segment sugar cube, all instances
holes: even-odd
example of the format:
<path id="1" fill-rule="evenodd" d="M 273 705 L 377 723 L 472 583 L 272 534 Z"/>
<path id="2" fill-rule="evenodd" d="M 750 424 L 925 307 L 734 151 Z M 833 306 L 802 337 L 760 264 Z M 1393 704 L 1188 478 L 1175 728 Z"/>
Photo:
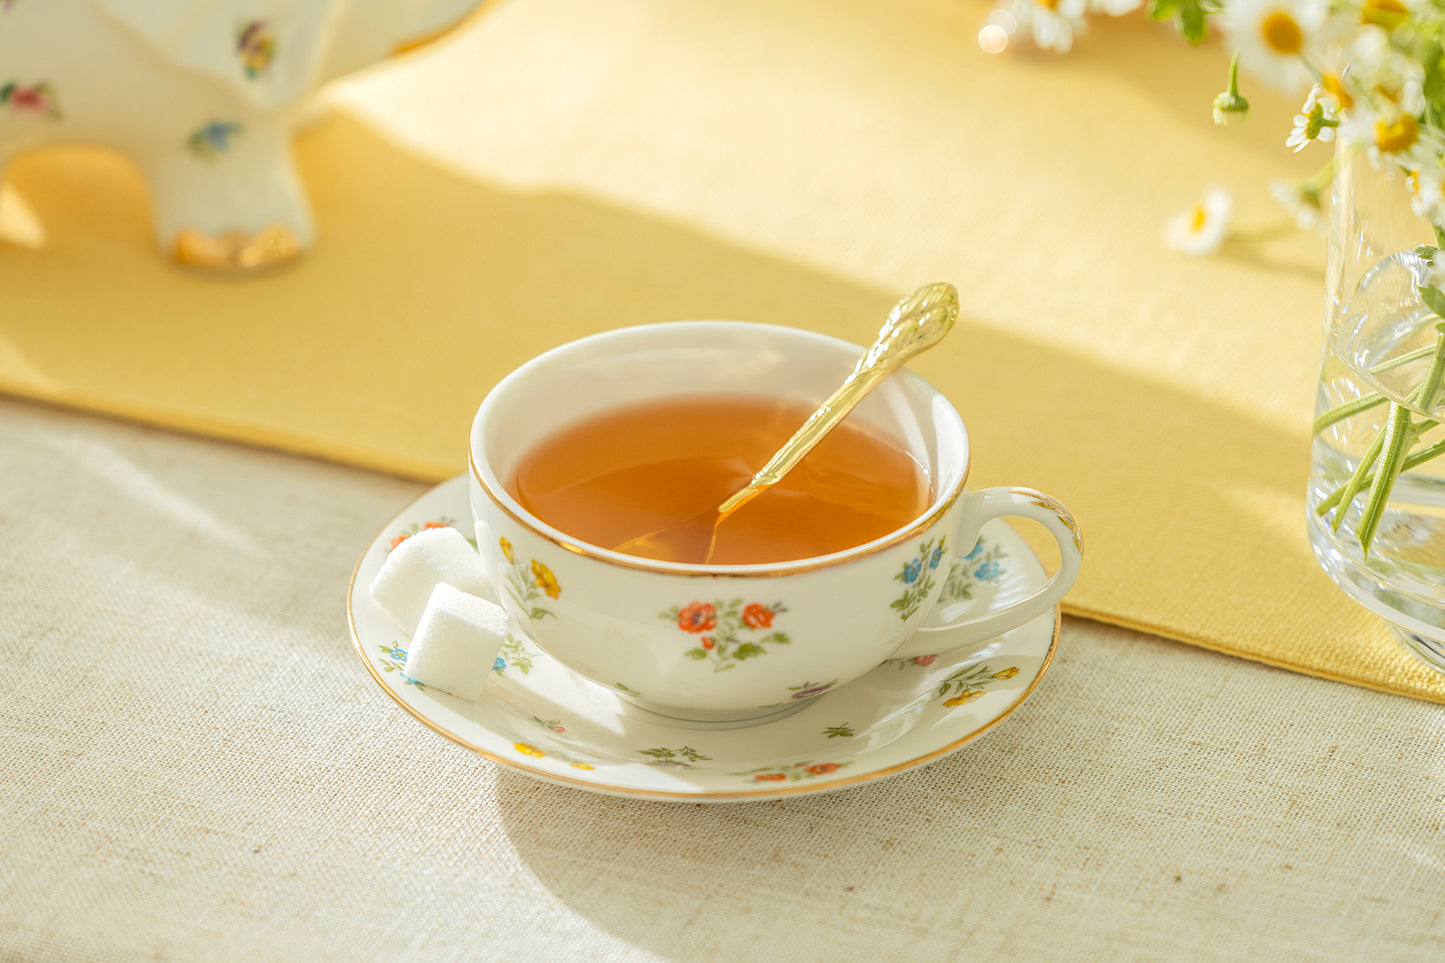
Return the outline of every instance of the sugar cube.
<path id="1" fill-rule="evenodd" d="M 408 537 L 393 549 L 370 585 L 371 597 L 391 615 L 408 635 L 414 635 L 435 586 L 441 582 L 475 596 L 488 596 L 489 590 L 484 567 L 475 549 L 456 528 L 439 527 L 420 531 Z"/>
<path id="2" fill-rule="evenodd" d="M 487 676 L 506 636 L 508 620 L 503 610 L 493 603 L 461 591 L 445 583 L 438 583 L 432 593 L 407 653 L 406 672 L 408 677 L 427 686 L 435 687 L 469 701 L 475 701 L 480 695 Z"/>

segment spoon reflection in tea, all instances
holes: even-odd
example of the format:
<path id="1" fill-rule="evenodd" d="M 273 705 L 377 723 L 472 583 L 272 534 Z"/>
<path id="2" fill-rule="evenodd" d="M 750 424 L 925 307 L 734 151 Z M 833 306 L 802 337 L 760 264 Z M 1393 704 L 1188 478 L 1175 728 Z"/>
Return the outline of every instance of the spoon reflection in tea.
<path id="1" fill-rule="evenodd" d="M 703 564 L 710 562 L 715 552 L 719 526 L 732 514 L 780 481 L 881 381 L 911 358 L 938 343 L 951 328 L 959 312 L 957 290 L 949 283 L 935 283 L 924 286 L 895 304 L 874 341 L 845 380 L 803 423 L 746 485 L 716 506 L 681 524 L 640 535 L 616 547 L 617 552 L 654 558 L 675 557 L 668 549 L 685 548 L 700 541 L 700 528 L 706 527 L 709 541 Z"/>

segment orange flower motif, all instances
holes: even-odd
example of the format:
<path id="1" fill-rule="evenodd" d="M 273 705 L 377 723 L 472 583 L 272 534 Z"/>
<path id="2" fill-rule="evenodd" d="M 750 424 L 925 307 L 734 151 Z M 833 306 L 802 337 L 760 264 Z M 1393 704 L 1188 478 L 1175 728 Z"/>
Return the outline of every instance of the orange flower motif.
<path id="1" fill-rule="evenodd" d="M 409 535 L 404 534 L 396 537 L 390 542 L 390 549 L 394 550 L 397 547 L 407 539 Z"/>
<path id="2" fill-rule="evenodd" d="M 535 747 L 529 744 L 520 743 L 516 743 L 513 748 L 518 752 L 522 754 L 540 758 L 544 757 L 544 753 Z"/>
<path id="3" fill-rule="evenodd" d="M 686 632 L 704 632 L 713 629 L 716 625 L 716 611 L 713 605 L 703 602 L 694 602 L 678 611 L 678 626 Z"/>
<path id="4" fill-rule="evenodd" d="M 840 768 L 839 764 L 833 763 L 823 763 L 806 766 L 805 770 L 814 775 L 822 775 L 834 772 Z"/>
<path id="5" fill-rule="evenodd" d="M 1009 679 L 1018 674 L 1019 670 L 1017 667 L 1012 666 L 993 674 L 992 678 L 997 679 Z"/>
<path id="6" fill-rule="evenodd" d="M 515 561 L 512 545 L 507 538 L 503 537 L 499 539 L 499 546 L 504 556 L 509 563 L 514 563 Z"/>
<path id="7" fill-rule="evenodd" d="M 915 664 L 926 667 L 930 665 L 936 660 L 937 656 L 935 654 L 916 656 L 913 660 Z"/>
<path id="8" fill-rule="evenodd" d="M 783 773 L 762 773 L 764 774 L 759 774 L 754 777 L 756 781 L 780 781 L 786 779 L 786 775 Z"/>
<path id="9" fill-rule="evenodd" d="M 974 690 L 976 691 L 965 692 L 948 700 L 942 704 L 946 707 L 955 707 L 975 700 L 984 694 L 982 690 Z"/>
<path id="10" fill-rule="evenodd" d="M 750 628 L 759 629 L 770 627 L 775 613 L 770 609 L 758 603 L 753 603 L 746 606 L 742 613 L 743 620 Z"/>
<path id="11" fill-rule="evenodd" d="M 531 563 L 531 569 L 537 585 L 542 589 L 548 597 L 555 599 L 560 596 L 560 587 L 552 572 L 543 564 L 534 559 Z"/>

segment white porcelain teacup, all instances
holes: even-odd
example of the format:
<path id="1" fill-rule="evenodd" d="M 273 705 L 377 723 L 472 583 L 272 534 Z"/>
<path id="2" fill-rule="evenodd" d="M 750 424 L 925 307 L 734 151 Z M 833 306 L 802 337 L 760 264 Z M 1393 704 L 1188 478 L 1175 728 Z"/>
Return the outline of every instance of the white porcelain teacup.
<path id="1" fill-rule="evenodd" d="M 984 641 L 1049 611 L 1073 584 L 1082 563 L 1076 522 L 1063 504 L 1036 491 L 1009 487 L 968 491 L 969 443 L 963 420 L 948 400 L 925 380 L 904 369 L 889 377 L 849 415 L 906 450 L 931 476 L 933 500 L 917 518 L 886 536 L 828 556 L 757 565 L 688 565 L 633 557 L 584 542 L 528 513 L 506 488 L 522 456 L 543 437 L 600 410 L 671 397 L 734 393 L 822 400 L 842 381 L 864 350 L 856 345 L 804 330 L 740 322 L 696 321 L 648 325 L 605 332 L 551 349 L 511 372 L 486 396 L 475 417 L 470 435 L 470 498 L 481 554 L 490 567 L 498 596 L 519 627 L 555 660 L 645 709 L 699 725 L 745 725 L 778 717 L 894 658 L 931 654 Z M 951 563 L 972 549 L 984 521 L 1007 514 L 1041 522 L 1058 542 L 1062 565 L 1034 594 L 979 611 L 936 605 Z M 699 643 L 725 628 L 739 644 L 705 649 Z"/>

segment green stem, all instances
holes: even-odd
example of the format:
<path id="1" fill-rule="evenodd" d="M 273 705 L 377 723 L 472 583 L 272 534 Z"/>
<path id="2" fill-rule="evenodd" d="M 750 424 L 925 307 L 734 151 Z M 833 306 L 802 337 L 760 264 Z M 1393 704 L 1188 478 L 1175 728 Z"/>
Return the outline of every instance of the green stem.
<path id="1" fill-rule="evenodd" d="M 1371 446 L 1362 457 L 1345 485 L 1334 493 L 1329 500 L 1331 505 L 1340 504 L 1345 506 L 1336 512 L 1332 524 L 1332 531 L 1338 532 L 1347 513 L 1348 507 L 1359 492 L 1372 485 L 1375 475 L 1371 473 L 1384 445 L 1385 435 L 1382 431 L 1374 440 Z"/>
<path id="2" fill-rule="evenodd" d="M 1380 468 L 1370 488 L 1369 496 L 1356 526 L 1355 535 L 1361 545 L 1364 557 L 1368 558 L 1370 547 L 1383 515 L 1385 506 L 1401 471 L 1413 439 L 1409 409 L 1392 402 L 1382 437 L 1384 445 Z"/>
<path id="3" fill-rule="evenodd" d="M 1377 406 L 1387 400 L 1383 395 L 1377 392 L 1373 392 L 1353 401 L 1341 404 L 1321 415 L 1314 424 L 1313 433 L 1318 434 L 1331 425 Z M 1419 348 L 1368 369 L 1371 374 L 1379 374 L 1435 353 L 1440 349 L 1438 345 Z M 1418 392 L 1406 398 L 1408 403 L 1415 404 L 1418 397 Z"/>

